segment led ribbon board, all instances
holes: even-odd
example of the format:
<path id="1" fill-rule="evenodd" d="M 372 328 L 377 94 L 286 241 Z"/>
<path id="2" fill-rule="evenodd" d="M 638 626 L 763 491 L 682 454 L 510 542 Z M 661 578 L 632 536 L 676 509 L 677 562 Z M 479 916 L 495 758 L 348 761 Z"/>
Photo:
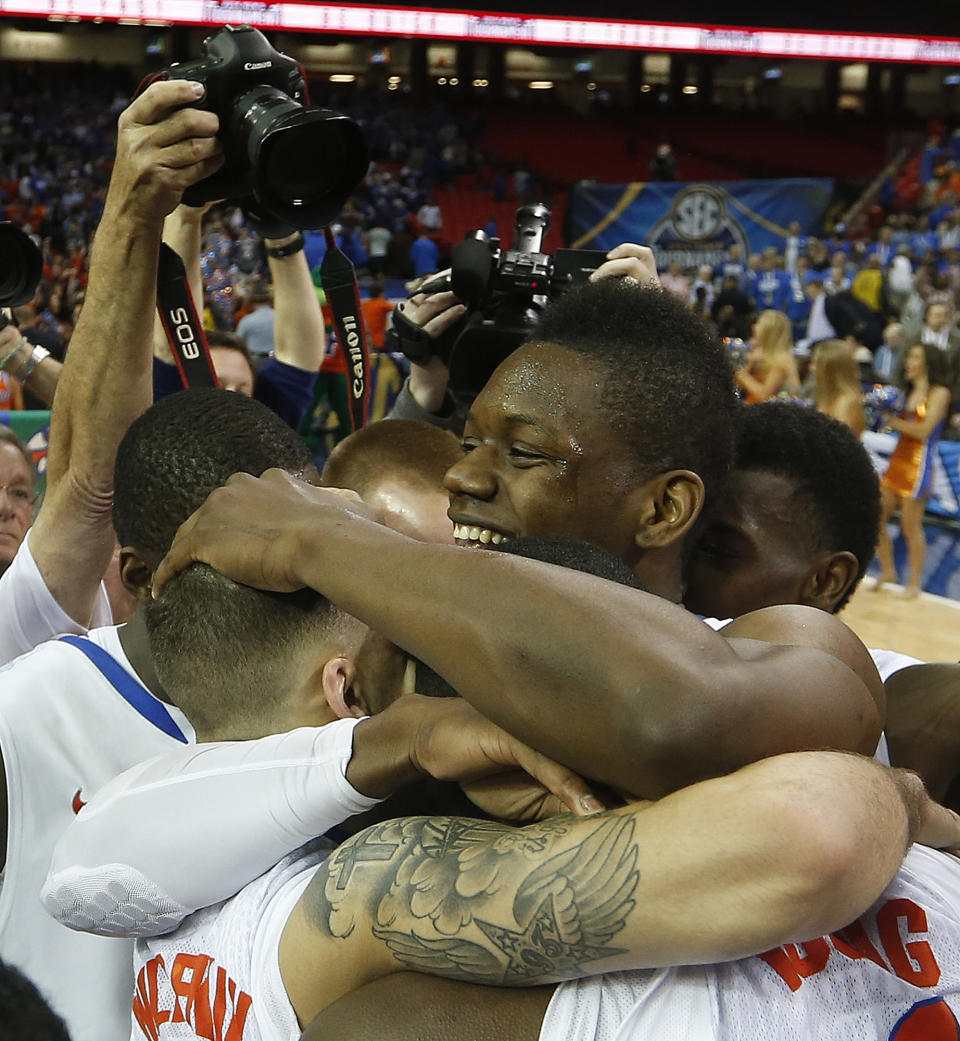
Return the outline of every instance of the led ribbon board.
<path id="1" fill-rule="evenodd" d="M 393 36 L 497 42 L 522 45 L 565 45 L 581 47 L 854 61 L 960 65 L 960 39 L 696 25 L 663 24 L 472 11 L 453 11 L 293 2 L 266 3 L 249 0 L 0 0 L 0 15 L 41 17 L 53 21 L 114 21 L 123 23 L 204 25 L 247 24 L 264 29 L 377 36 Z"/>

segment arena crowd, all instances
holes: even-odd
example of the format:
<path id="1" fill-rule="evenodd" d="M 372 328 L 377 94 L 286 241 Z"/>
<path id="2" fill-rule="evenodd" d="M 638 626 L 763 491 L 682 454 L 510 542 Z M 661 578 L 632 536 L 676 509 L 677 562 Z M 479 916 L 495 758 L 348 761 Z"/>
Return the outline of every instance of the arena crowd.
<path id="1" fill-rule="evenodd" d="M 43 499 L 29 452 L 6 427 L 0 434 L 0 746 L 6 790 L 0 920 L 0 1022 L 8 1038 L 290 1041 L 326 1038 L 672 1038 L 951 1037 L 960 1014 L 960 891 L 958 791 L 960 667 L 864 647 L 838 616 L 874 558 L 891 501 L 922 516 L 927 447 L 952 424 L 960 343 L 954 320 L 958 215 L 948 161 L 910 215 L 891 214 L 871 239 L 785 237 L 783 254 L 730 255 L 716 270 L 659 272 L 650 248 L 619 244 L 584 283 L 553 296 L 468 395 L 448 351 L 467 315 L 453 291 L 413 281 L 400 302 L 367 310 L 374 347 L 391 321 L 399 351 L 419 355 L 389 417 L 366 425 L 318 456 L 299 433 L 326 370 L 330 322 L 310 235 L 249 221 L 236 206 L 184 207 L 181 196 L 224 162 L 217 116 L 200 106 L 200 84 L 156 81 L 130 103 L 106 91 L 103 122 L 50 123 L 50 97 L 4 95 L 4 206 L 44 250 L 38 294 L 0 329 L 0 362 L 9 389 L 52 407 Z M 427 177 L 374 166 L 342 217 L 341 242 L 381 299 L 391 244 L 370 235 L 402 208 L 412 247 L 441 228 Z M 164 240 L 180 253 L 195 300 L 203 300 L 219 387 L 183 390 L 155 310 L 158 256 Z M 859 437 L 865 424 L 860 383 L 877 378 L 904 391 L 874 408 L 904 446 L 882 487 Z M 451 125 L 439 158 L 456 165 L 463 129 Z M 117 125 L 114 162 L 105 153 L 107 117 Z"/>

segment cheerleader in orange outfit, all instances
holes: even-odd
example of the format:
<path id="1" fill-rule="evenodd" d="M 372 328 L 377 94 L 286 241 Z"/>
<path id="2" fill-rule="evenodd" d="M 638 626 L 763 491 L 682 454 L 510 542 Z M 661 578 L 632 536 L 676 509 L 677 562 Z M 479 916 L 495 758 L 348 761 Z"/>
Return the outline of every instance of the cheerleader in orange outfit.
<path id="1" fill-rule="evenodd" d="M 776 396 L 781 392 L 799 394 L 800 384 L 796 363 L 792 354 L 791 324 L 784 313 L 773 310 L 764 310 L 754 324 L 750 341 L 751 349 L 744 368 L 735 373 L 736 384 L 743 390 L 745 404 L 753 404 Z"/>
<path id="2" fill-rule="evenodd" d="M 886 526 L 899 502 L 901 512 L 900 524 L 907 544 L 909 564 L 909 578 L 899 596 L 910 598 L 918 596 L 925 551 L 925 542 L 922 525 L 923 515 L 932 477 L 933 453 L 950 408 L 950 392 L 947 388 L 945 355 L 936 345 L 914 345 L 906 355 L 904 371 L 907 394 L 905 405 L 899 416 L 888 418 L 888 425 L 900 435 L 886 472 L 881 480 L 882 512 L 877 552 L 881 563 L 881 572 L 875 588 L 897 580 L 891 540 Z"/>

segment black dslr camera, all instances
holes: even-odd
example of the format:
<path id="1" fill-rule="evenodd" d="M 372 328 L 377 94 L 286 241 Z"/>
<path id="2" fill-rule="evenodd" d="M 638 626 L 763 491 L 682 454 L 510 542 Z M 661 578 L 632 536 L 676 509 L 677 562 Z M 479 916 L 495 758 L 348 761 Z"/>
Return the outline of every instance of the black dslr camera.
<path id="1" fill-rule="evenodd" d="M 515 217 L 516 229 L 511 249 L 501 249 L 499 238 L 491 238 L 481 230 L 469 232 L 453 251 L 449 284 L 436 284 L 435 289 L 450 289 L 470 308 L 465 318 L 436 340 L 422 334 L 397 311 L 394 320 L 401 349 L 411 361 L 422 365 L 437 355 L 449 366 L 451 395 L 461 404 L 469 403 L 476 397 L 500 362 L 528 339 L 548 299 L 574 283 L 583 282 L 606 259 L 605 251 L 558 249 L 553 256 L 541 252 L 543 237 L 550 223 L 550 210 L 540 203 L 520 207 Z M 420 291 L 431 291 L 435 288 L 428 283 Z"/>
<path id="2" fill-rule="evenodd" d="M 324 109 L 304 107 L 308 100 L 304 75 L 298 62 L 275 50 L 261 32 L 248 26 L 226 27 L 204 40 L 204 58 L 171 66 L 142 83 L 141 90 L 156 79 L 188 79 L 203 83 L 207 91 L 197 106 L 217 113 L 225 162 L 219 171 L 185 191 L 183 201 L 195 207 L 221 198 L 241 202 L 267 226 L 276 225 L 275 234 L 284 235 L 291 229 L 320 228 L 333 220 L 368 169 L 368 152 L 360 126 L 347 116 Z"/>
<path id="3" fill-rule="evenodd" d="M 43 262 L 41 252 L 26 232 L 11 222 L 3 221 L 0 225 L 0 307 L 16 307 L 28 303 L 32 298 L 41 279 Z M 1 328 L 8 323 L 4 322 Z"/>

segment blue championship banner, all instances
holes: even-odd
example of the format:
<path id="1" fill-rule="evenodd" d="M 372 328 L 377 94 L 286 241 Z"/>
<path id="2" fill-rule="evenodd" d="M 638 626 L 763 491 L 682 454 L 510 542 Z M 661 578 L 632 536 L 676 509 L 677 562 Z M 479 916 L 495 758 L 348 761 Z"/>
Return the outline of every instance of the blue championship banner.
<path id="1" fill-rule="evenodd" d="M 703 183 L 643 182 L 621 185 L 580 183 L 575 186 L 570 197 L 569 225 L 573 248 L 609 249 L 624 241 L 649 245 L 657 256 L 658 266 L 663 267 L 671 260 L 677 260 L 685 267 L 721 263 L 730 245 L 739 244 L 744 257 L 772 246 L 782 253 L 790 222 L 799 221 L 801 235 L 821 235 L 823 219 L 834 191 L 833 179 L 789 179 Z"/>

